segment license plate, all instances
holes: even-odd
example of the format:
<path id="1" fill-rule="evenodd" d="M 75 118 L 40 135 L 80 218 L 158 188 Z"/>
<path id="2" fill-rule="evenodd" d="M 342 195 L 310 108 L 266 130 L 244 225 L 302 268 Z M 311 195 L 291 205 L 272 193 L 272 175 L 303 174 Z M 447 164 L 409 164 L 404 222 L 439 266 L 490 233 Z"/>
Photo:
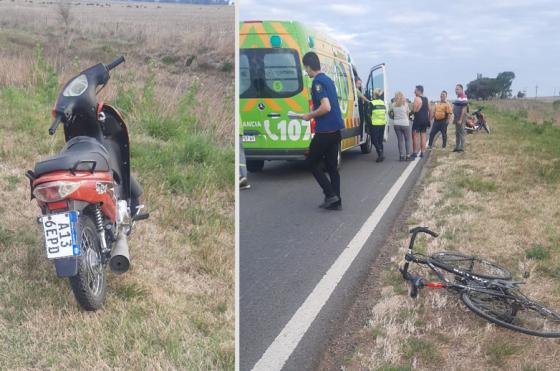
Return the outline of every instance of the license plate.
<path id="1" fill-rule="evenodd" d="M 80 254 L 80 247 L 77 241 L 76 223 L 78 215 L 76 211 L 72 211 L 63 213 L 47 215 L 42 217 L 42 221 L 46 243 L 47 259 L 54 259 L 81 255 Z"/>
<path id="2" fill-rule="evenodd" d="M 252 135 L 246 135 L 242 136 L 242 141 L 245 142 L 254 142 L 256 141 L 256 137 Z"/>

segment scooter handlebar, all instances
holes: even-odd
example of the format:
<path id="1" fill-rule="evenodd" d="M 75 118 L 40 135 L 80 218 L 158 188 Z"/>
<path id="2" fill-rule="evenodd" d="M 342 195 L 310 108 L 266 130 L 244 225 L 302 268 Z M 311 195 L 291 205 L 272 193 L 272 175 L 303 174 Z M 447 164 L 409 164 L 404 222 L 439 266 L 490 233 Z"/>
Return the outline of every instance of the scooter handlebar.
<path id="1" fill-rule="evenodd" d="M 113 69 L 124 62 L 125 62 L 125 60 L 124 56 L 121 56 L 119 57 L 109 64 L 105 66 L 108 71 L 112 70 Z"/>
<path id="2" fill-rule="evenodd" d="M 57 128 L 61 121 L 61 116 L 57 115 L 52 123 L 50 128 L 49 129 L 49 133 L 50 135 L 54 135 L 57 129 Z"/>

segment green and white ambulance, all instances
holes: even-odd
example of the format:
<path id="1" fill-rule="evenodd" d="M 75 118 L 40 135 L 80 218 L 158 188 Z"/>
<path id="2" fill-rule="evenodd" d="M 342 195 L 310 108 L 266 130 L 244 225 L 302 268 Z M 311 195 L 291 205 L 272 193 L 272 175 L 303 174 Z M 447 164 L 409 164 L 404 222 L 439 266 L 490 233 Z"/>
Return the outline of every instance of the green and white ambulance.
<path id="1" fill-rule="evenodd" d="M 240 127 L 249 171 L 261 171 L 265 160 L 296 160 L 305 159 L 314 130 L 315 121 L 306 121 L 289 117 L 288 112 L 302 113 L 310 111 L 312 104 L 310 90 L 312 80 L 306 75 L 301 61 L 304 54 L 310 51 L 316 52 L 320 58 L 322 69 L 335 83 L 345 126 L 342 132 L 342 141 L 340 152 L 360 146 L 362 153 L 370 153 L 372 148 L 371 138 L 365 129 L 368 120 L 360 120 L 354 74 L 351 57 L 345 49 L 334 41 L 298 22 L 286 21 L 248 21 L 240 23 L 240 60 L 239 64 L 240 104 Z M 371 68 L 365 87 L 365 96 L 370 97 L 374 88 L 386 89 L 386 76 L 384 63 Z"/>

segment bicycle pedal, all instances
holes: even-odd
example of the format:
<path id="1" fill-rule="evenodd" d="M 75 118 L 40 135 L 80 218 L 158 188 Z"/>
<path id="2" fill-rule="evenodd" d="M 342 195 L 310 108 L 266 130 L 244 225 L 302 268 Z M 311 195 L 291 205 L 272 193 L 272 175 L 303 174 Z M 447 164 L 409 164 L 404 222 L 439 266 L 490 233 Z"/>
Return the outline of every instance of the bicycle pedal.
<path id="1" fill-rule="evenodd" d="M 412 284 L 410 284 L 409 289 L 409 296 L 414 299 L 416 299 L 418 296 L 418 287 L 416 285 Z"/>

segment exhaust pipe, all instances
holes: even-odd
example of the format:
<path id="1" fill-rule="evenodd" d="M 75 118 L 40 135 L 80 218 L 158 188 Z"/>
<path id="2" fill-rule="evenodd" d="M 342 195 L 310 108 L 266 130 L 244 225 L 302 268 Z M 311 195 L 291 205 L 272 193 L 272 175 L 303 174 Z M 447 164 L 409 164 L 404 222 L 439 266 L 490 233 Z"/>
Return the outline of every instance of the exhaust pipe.
<path id="1" fill-rule="evenodd" d="M 112 252 L 110 262 L 110 267 L 112 271 L 118 274 L 125 273 L 130 268 L 129 251 L 126 233 L 120 233 L 120 234 L 115 244 L 115 246 Z"/>

